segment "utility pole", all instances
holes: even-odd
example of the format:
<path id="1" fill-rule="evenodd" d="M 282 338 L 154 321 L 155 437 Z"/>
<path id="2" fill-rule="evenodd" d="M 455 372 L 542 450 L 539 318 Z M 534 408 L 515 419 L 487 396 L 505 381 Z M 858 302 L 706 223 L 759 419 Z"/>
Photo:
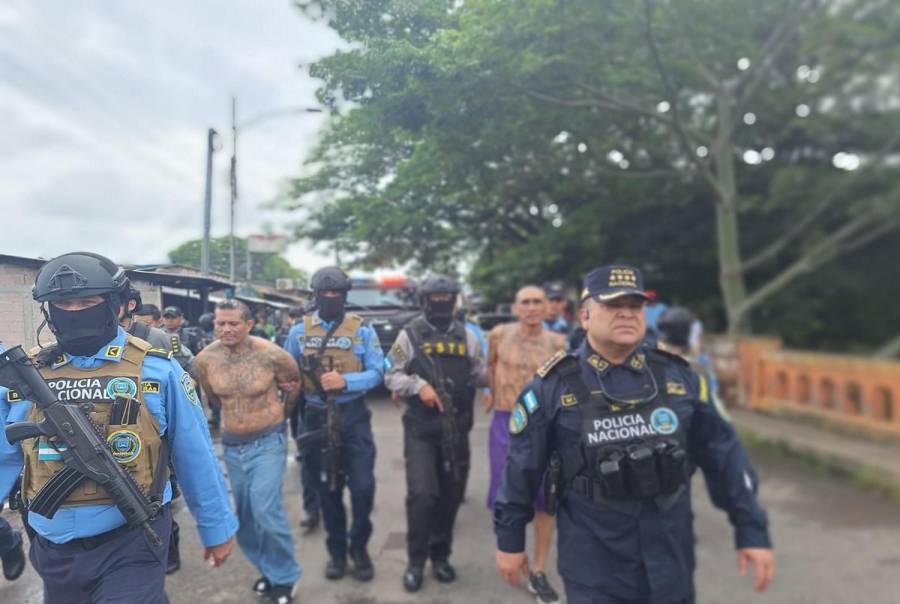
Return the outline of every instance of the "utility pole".
<path id="1" fill-rule="evenodd" d="M 204 209 L 203 239 L 202 241 L 201 264 L 201 272 L 204 276 L 209 274 L 210 266 L 210 241 L 211 219 L 212 191 L 212 161 L 214 150 L 214 140 L 218 133 L 212 128 L 208 128 L 207 145 L 206 182 L 205 188 Z"/>
<path id="2" fill-rule="evenodd" d="M 230 211 L 229 234 L 230 282 L 234 283 L 236 276 L 235 241 L 234 224 L 237 193 L 236 152 L 237 138 L 236 109 L 236 98 L 232 96 L 232 153 L 230 165 Z"/>

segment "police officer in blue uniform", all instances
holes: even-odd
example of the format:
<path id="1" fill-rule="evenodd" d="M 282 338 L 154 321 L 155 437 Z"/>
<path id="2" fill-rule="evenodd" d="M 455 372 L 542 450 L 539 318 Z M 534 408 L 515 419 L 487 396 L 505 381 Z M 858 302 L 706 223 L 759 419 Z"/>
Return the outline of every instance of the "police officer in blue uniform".
<path id="1" fill-rule="evenodd" d="M 494 513 L 498 572 L 510 583 L 518 584 L 520 573 L 526 573 L 525 527 L 532 517 L 534 495 L 546 471 L 548 506 L 558 508 L 558 566 L 569 604 L 662 604 L 694 602 L 694 541 L 689 478 L 698 466 L 704 473 L 713 504 L 727 512 L 734 529 L 741 575 L 752 565 L 758 592 L 766 589 L 773 575 L 774 562 L 765 513 L 757 501 L 757 477 L 733 427 L 716 411 L 700 378 L 680 356 L 640 345 L 645 331 L 643 308 L 646 299 L 639 270 L 622 265 L 598 268 L 586 275 L 582 318 L 588 335 L 576 353 L 560 353 L 547 361 L 531 384 L 522 391 L 510 419 L 511 436 L 507 462 Z"/>
<path id="2" fill-rule="evenodd" d="M 101 487 L 89 480 L 75 490 L 50 519 L 29 511 L 28 524 L 35 534 L 29 555 L 44 584 L 44 598 L 47 603 L 117 602 L 168 603 L 164 590 L 166 559 L 172 519 L 168 504 L 173 490 L 166 479 L 169 456 L 178 475 L 181 492 L 197 522 L 207 561 L 220 566 L 233 551 L 237 520 L 232 512 L 224 480 L 215 457 L 200 405 L 189 377 L 167 351 L 154 350 L 145 342 L 127 335 L 117 322 L 118 309 L 127 295 L 125 272 L 105 257 L 78 251 L 49 260 L 37 274 L 33 293 L 58 344 L 32 352 L 37 366 L 60 400 L 80 404 L 106 435 L 113 452 L 150 496 L 159 498 L 164 507 L 150 524 L 161 540 L 155 546 L 140 529 L 132 529 Z M 41 494 L 42 483 L 59 468 L 58 454 L 44 437 L 12 445 L 0 431 L 0 498 L 9 492 L 26 463 L 27 470 L 21 479 L 25 505 Z M 12 391 L 0 387 L 0 421 L 3 425 L 28 419 L 39 420 L 41 411 Z M 130 404 L 118 407 L 120 399 Z"/>
<path id="3" fill-rule="evenodd" d="M 306 408 L 303 420 L 305 431 L 316 431 L 327 425 L 327 410 L 322 391 L 335 398 L 340 416 L 340 458 L 342 470 L 334 491 L 322 475 L 322 448 L 312 446 L 303 453 L 304 483 L 317 485 L 327 537 L 326 544 L 330 557 L 325 572 L 326 579 L 335 580 L 344 577 L 348 552 L 353 564 L 352 575 L 359 581 L 370 581 L 374 575 L 374 569 L 366 547 L 373 531 L 370 516 L 373 507 L 375 486 L 374 465 L 376 451 L 371 426 L 371 413 L 364 402 L 364 394 L 383 382 L 384 358 L 377 335 L 359 316 L 345 312 L 346 296 L 353 283 L 338 267 L 327 267 L 315 272 L 309 284 L 315 296 L 316 312 L 306 315 L 291 328 L 284 348 L 294 356 L 301 368 Z M 352 512 L 352 522 L 348 535 L 346 514 L 342 498 L 344 483 L 349 487 Z"/>
<path id="4" fill-rule="evenodd" d="M 566 302 L 566 297 L 565 286 L 561 281 L 546 282 L 543 287 L 546 296 L 548 300 L 548 316 L 543 322 L 544 327 L 549 330 L 567 335 L 570 330 L 570 326 L 563 314 L 565 310 Z"/>

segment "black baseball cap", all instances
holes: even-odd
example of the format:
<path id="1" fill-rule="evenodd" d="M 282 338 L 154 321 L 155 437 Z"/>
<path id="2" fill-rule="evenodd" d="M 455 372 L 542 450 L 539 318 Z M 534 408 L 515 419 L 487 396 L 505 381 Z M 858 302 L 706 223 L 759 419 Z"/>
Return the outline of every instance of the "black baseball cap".
<path id="1" fill-rule="evenodd" d="M 625 265 L 611 265 L 593 269 L 584 278 L 585 287 L 581 297 L 582 301 L 592 298 L 599 302 L 604 303 L 625 296 L 634 295 L 645 299 L 649 299 L 644 289 L 643 278 L 639 269 Z"/>
<path id="2" fill-rule="evenodd" d="M 162 317 L 175 316 L 183 316 L 182 310 L 177 306 L 168 306 L 163 310 Z"/>
<path id="3" fill-rule="evenodd" d="M 544 283 L 543 287 L 546 297 L 551 300 L 561 300 L 566 298 L 565 288 L 562 282 L 558 281 Z"/>

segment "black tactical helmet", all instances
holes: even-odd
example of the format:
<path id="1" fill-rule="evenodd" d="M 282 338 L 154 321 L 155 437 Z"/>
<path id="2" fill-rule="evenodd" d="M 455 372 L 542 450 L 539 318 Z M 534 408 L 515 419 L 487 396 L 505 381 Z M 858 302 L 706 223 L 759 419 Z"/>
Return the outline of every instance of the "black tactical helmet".
<path id="1" fill-rule="evenodd" d="M 695 316 L 687 309 L 683 307 L 676 306 L 666 309 L 659 318 L 657 326 L 663 341 L 680 347 L 684 347 L 688 346 L 691 326 L 695 320 Z"/>
<path id="2" fill-rule="evenodd" d="M 124 270 L 107 258 L 97 254 L 85 252 L 72 252 L 52 259 L 43 265 L 36 276 L 32 292 L 34 300 L 41 303 L 45 302 L 99 295 L 121 294 L 129 284 Z"/>
<path id="3" fill-rule="evenodd" d="M 130 312 L 133 314 L 141 310 L 143 306 L 142 300 L 142 296 L 139 290 L 132 285 L 126 277 L 123 287 L 127 293 L 127 301 L 134 300 L 136 304 L 134 309 Z M 126 314 L 128 313 L 127 304 L 126 302 Z"/>
<path id="4" fill-rule="evenodd" d="M 461 290 L 460 286 L 456 280 L 444 275 L 434 275 L 425 279 L 419 287 L 418 292 L 420 296 L 424 297 L 432 294 L 441 293 L 458 294 Z"/>
<path id="5" fill-rule="evenodd" d="M 313 274 L 310 280 L 310 287 L 314 292 L 327 291 L 349 291 L 352 287 L 352 283 L 350 279 L 342 270 L 337 267 L 324 267 Z"/>
<path id="6" fill-rule="evenodd" d="M 214 329 L 214 314 L 208 312 L 201 314 L 197 321 L 198 326 L 203 330 L 209 332 Z"/>

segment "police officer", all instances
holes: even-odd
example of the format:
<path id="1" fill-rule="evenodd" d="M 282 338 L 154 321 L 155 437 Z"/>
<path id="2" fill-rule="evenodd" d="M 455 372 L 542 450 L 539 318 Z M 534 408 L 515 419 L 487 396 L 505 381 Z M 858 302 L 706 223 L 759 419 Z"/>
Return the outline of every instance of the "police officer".
<path id="1" fill-rule="evenodd" d="M 680 356 L 640 346 L 645 330 L 643 307 L 646 299 L 639 270 L 622 265 L 597 268 L 586 276 L 582 319 L 587 331 L 586 341 L 575 354 L 559 353 L 544 364 L 531 384 L 523 390 L 511 416 L 509 455 L 495 509 L 498 572 L 513 585 L 528 567 L 524 551 L 524 527 L 531 517 L 534 494 L 546 469 L 549 497 L 558 500 L 559 564 L 569 603 L 693 603 L 694 542 L 689 478 L 697 466 L 703 471 L 714 504 L 727 512 L 734 527 L 740 573 L 753 566 L 757 591 L 763 591 L 772 579 L 774 564 L 765 513 L 756 499 L 757 477 L 734 429 L 718 412 L 704 392 L 700 378 Z"/>
<path id="2" fill-rule="evenodd" d="M 659 340 L 665 348 L 687 360 L 691 367 L 701 378 L 701 388 L 705 388 L 711 401 L 715 404 L 721 415 L 727 418 L 727 412 L 724 407 L 719 396 L 718 385 L 718 379 L 707 354 L 693 354 L 691 350 L 691 334 L 697 323 L 697 317 L 687 308 L 679 306 L 667 307 L 657 321 Z"/>
<path id="3" fill-rule="evenodd" d="M 193 334 L 184 327 L 184 319 L 182 310 L 177 306 L 167 306 L 162 313 L 164 329 L 164 334 L 170 339 L 170 347 L 173 353 L 173 357 L 188 373 L 193 374 L 194 350 L 193 352 L 194 342 Z"/>
<path id="4" fill-rule="evenodd" d="M 29 511 L 28 523 L 35 533 L 29 557 L 44 583 L 45 602 L 70 603 L 89 601 L 167 603 L 164 588 L 167 549 L 172 519 L 168 504 L 173 494 L 167 476 L 166 449 L 179 476 L 181 490 L 196 521 L 207 559 L 216 566 L 224 562 L 233 549 L 237 520 L 232 513 L 224 480 L 215 458 L 192 382 L 166 351 L 153 350 L 146 342 L 127 335 L 116 319 L 124 296 L 125 272 L 105 257 L 78 251 L 49 260 L 37 274 L 33 293 L 58 344 L 31 352 L 43 375 L 60 400 L 88 406 L 91 419 L 102 431 L 139 486 L 152 498 L 160 498 L 164 510 L 150 522 L 161 541 L 153 546 L 143 531 L 131 529 L 104 489 L 89 480 L 68 496 L 51 519 Z M 21 487 L 25 504 L 31 504 L 51 477 L 64 466 L 57 451 L 45 437 L 12 445 L 0 431 L 0 497 L 7 494 L 25 464 Z M 0 388 L 0 423 L 41 420 L 42 412 L 12 391 Z"/>
<path id="5" fill-rule="evenodd" d="M 543 323 L 545 328 L 551 331 L 564 334 L 569 334 L 570 326 L 564 315 L 566 303 L 566 297 L 565 286 L 561 281 L 546 282 L 543 287 L 546 296 L 548 300 L 547 311 L 547 315 Z"/>
<path id="6" fill-rule="evenodd" d="M 375 446 L 371 428 L 371 413 L 364 402 L 364 394 L 383 382 L 384 359 L 377 335 L 358 315 L 345 313 L 346 296 L 353 283 L 338 267 L 326 267 L 316 272 L 309 281 L 315 297 L 316 312 L 304 316 L 290 331 L 285 346 L 301 367 L 306 408 L 304 423 L 306 431 L 315 431 L 327 425 L 326 401 L 322 397 L 322 391 L 335 398 L 340 416 L 340 447 L 341 472 L 333 491 L 322 475 L 322 449 L 313 446 L 304 452 L 305 484 L 317 485 L 327 537 L 326 544 L 330 557 L 325 572 L 326 579 L 335 580 L 344 577 L 348 552 L 353 564 L 352 575 L 359 581 L 371 581 L 375 572 L 366 547 L 373 531 L 370 516 L 374 501 L 375 481 L 374 474 Z M 352 521 L 348 535 L 346 514 L 342 499 L 344 483 L 350 490 Z"/>
<path id="7" fill-rule="evenodd" d="M 414 593 L 422 587 L 424 563 L 431 558 L 433 575 L 439 582 L 448 583 L 456 580 L 456 573 L 449 561 L 454 523 L 464 492 L 470 465 L 469 433 L 473 425 L 473 407 L 477 385 L 485 385 L 484 356 L 477 336 L 460 321 L 454 319 L 454 307 L 461 287 L 452 279 L 438 274 L 425 280 L 419 289 L 425 315 L 413 320 L 401 331 L 385 362 L 385 384 L 394 394 L 408 400 L 403 418 L 407 489 L 406 503 L 407 523 L 408 567 L 403 578 L 404 589 Z"/>

